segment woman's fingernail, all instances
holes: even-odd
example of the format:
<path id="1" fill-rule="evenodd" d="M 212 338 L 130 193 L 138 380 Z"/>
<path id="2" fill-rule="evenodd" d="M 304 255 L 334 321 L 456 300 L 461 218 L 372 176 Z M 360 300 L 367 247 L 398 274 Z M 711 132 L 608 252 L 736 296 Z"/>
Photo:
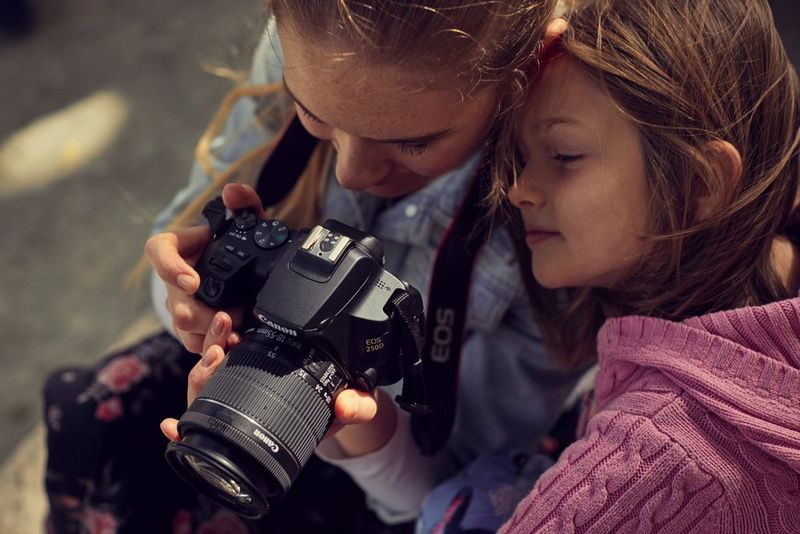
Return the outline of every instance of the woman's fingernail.
<path id="1" fill-rule="evenodd" d="M 215 362 L 217 354 L 215 348 L 211 347 L 204 353 L 201 359 L 201 366 L 207 368 L 211 366 Z"/>
<path id="2" fill-rule="evenodd" d="M 177 282 L 180 287 L 186 291 L 192 291 L 194 284 L 194 278 L 190 275 L 186 274 L 182 274 L 177 277 Z"/>
<path id="3" fill-rule="evenodd" d="M 219 317 L 215 316 L 212 322 L 211 330 L 211 334 L 215 336 L 219 336 L 223 330 L 223 324 Z"/>

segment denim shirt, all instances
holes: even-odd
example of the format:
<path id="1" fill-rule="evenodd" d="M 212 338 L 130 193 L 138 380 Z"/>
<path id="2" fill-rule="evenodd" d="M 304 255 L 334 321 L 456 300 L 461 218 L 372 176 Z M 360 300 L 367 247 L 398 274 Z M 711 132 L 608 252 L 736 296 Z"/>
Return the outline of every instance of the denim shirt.
<path id="1" fill-rule="evenodd" d="M 549 430 L 579 375 L 561 372 L 551 363 L 542 347 L 524 289 L 509 233 L 503 228 L 496 228 L 477 259 L 471 281 L 465 339 L 460 362 L 456 416 L 453 431 L 445 451 L 439 455 L 436 480 L 451 474 L 483 452 L 501 447 L 530 448 Z M 480 154 L 476 153 L 459 167 L 435 179 L 423 188 L 394 201 L 387 201 L 362 192 L 344 190 L 336 179 L 334 165 L 331 166 L 323 209 L 324 218 L 333 218 L 377 236 L 384 244 L 387 270 L 414 286 L 427 299 L 432 267 L 439 243 L 452 220 L 477 170 Z M 232 110 L 222 134 L 212 144 L 216 167 L 221 170 L 251 149 L 266 142 L 277 133 L 281 123 L 276 113 L 265 112 L 269 105 L 250 98 L 242 98 Z M 256 50 L 250 80 L 254 85 L 282 81 L 281 50 L 272 25 Z M 158 231 L 210 183 L 210 178 L 195 164 L 188 184 L 158 217 L 153 231 Z M 349 467 L 346 462 L 338 462 L 370 493 L 370 483 L 359 482 L 357 461 Z M 392 510 L 413 515 L 416 510 L 397 510 L 406 506 L 389 502 L 381 515 L 388 519 Z M 156 308 L 163 314 L 163 296 L 158 294 L 160 283 L 154 285 Z M 292 108 L 288 99 L 283 106 Z"/>
<path id="2" fill-rule="evenodd" d="M 454 430 L 447 448 L 457 466 L 469 460 L 479 452 L 501 446 L 529 447 L 550 428 L 573 384 L 573 376 L 558 371 L 545 354 L 533 319 L 509 233 L 503 228 L 496 228 L 477 259 L 471 280 L 465 337 L 459 369 L 459 394 Z M 385 268 L 418 289 L 427 303 L 433 265 L 439 244 L 454 216 L 477 170 L 480 154 L 476 153 L 459 168 L 445 174 L 424 187 L 387 206 L 385 201 L 364 193 L 353 193 L 340 187 L 333 176 L 329 183 L 324 215 L 375 234 L 383 243 L 386 256 Z"/>

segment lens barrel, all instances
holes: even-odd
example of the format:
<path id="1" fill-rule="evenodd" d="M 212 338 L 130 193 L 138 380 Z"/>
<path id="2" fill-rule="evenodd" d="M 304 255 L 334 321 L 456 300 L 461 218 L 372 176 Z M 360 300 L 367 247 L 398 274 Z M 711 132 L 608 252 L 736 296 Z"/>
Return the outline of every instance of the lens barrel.
<path id="1" fill-rule="evenodd" d="M 180 420 L 178 428 L 183 440 L 168 446 L 166 454 L 168 462 L 188 483 L 217 502 L 247 517 L 258 518 L 268 513 L 270 500 L 284 496 L 333 421 L 333 398 L 346 384 L 344 371 L 320 348 L 263 326 L 248 332 L 240 343 L 232 349 L 214 375 Z"/>

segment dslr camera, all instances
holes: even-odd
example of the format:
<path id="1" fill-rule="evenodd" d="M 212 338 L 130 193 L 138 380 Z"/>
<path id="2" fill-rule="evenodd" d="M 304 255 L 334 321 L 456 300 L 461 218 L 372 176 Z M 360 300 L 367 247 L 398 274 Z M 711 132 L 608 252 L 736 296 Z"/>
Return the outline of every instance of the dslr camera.
<path id="1" fill-rule="evenodd" d="M 333 401 L 342 390 L 351 386 L 366 391 L 404 379 L 402 394 L 396 398 L 402 407 L 416 413 L 425 413 L 420 355 L 423 333 L 423 306 L 418 290 L 383 269 L 383 246 L 377 238 L 331 219 L 311 229 L 293 231 L 278 219 L 261 220 L 252 209 L 229 214 L 219 197 L 208 203 L 203 212 L 212 230 L 212 238 L 196 268 L 202 281 L 196 297 L 213 308 L 243 306 L 253 312 L 244 324 L 242 341 L 230 350 L 222 364 L 178 422 L 181 441 L 167 445 L 166 460 L 193 488 L 245 517 L 258 518 L 268 513 L 271 502 L 284 496 L 333 421 Z"/>

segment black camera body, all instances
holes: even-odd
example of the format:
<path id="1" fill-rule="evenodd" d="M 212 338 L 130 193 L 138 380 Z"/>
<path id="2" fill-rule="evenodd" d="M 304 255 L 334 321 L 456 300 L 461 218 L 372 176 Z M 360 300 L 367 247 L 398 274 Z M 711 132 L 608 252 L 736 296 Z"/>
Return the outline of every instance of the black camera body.
<path id="1" fill-rule="evenodd" d="M 381 242 L 373 236 L 333 220 L 306 231 L 293 231 L 278 219 L 258 220 L 254 210 L 243 210 L 230 219 L 219 217 L 220 204 L 207 206 L 206 212 L 213 229 L 212 241 L 197 266 L 202 282 L 197 297 L 211 307 L 221 308 L 236 304 L 254 310 L 249 325 L 267 327 L 289 336 L 312 340 L 329 350 L 348 373 L 347 382 L 361 384 L 361 389 L 370 390 L 377 385 L 392 384 L 401 378 L 398 331 L 383 308 L 396 291 L 417 291 L 383 269 L 383 248 Z"/>
<path id="2" fill-rule="evenodd" d="M 202 281 L 196 297 L 213 308 L 240 306 L 253 313 L 246 321 L 242 341 L 231 350 L 223 363 L 180 420 L 178 428 L 183 440 L 168 445 L 167 460 L 196 489 L 247 517 L 260 517 L 269 510 L 269 500 L 283 496 L 332 423 L 334 397 L 348 386 L 367 391 L 405 379 L 400 405 L 420 412 L 421 364 L 419 355 L 423 333 L 422 299 L 414 288 L 383 269 L 383 246 L 376 237 L 330 219 L 311 229 L 294 231 L 277 219 L 260 220 L 254 210 L 242 210 L 229 217 L 219 197 L 209 203 L 204 211 L 212 230 L 212 239 L 196 267 Z"/>

